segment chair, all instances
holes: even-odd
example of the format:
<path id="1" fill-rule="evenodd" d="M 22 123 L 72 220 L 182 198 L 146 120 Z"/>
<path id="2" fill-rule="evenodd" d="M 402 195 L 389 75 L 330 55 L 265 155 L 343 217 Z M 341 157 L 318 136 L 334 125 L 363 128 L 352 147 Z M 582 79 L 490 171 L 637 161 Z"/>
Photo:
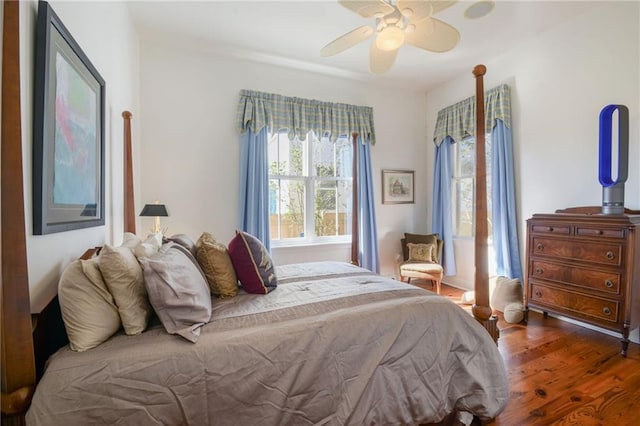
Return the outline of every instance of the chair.
<path id="1" fill-rule="evenodd" d="M 401 241 L 404 261 L 399 264 L 399 270 L 400 280 L 404 282 L 405 278 L 409 284 L 412 278 L 424 279 L 429 280 L 435 285 L 437 294 L 440 294 L 441 286 L 441 281 L 443 277 L 443 268 L 441 265 L 443 246 L 443 241 L 438 238 L 438 234 L 432 234 L 426 235 L 405 233 Z"/>

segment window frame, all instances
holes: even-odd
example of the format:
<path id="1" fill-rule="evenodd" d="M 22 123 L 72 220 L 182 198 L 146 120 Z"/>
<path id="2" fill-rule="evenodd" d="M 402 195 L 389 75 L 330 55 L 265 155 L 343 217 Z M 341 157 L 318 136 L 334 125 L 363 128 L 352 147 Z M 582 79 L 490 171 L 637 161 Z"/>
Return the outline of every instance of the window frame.
<path id="1" fill-rule="evenodd" d="M 348 169 L 350 177 L 332 176 L 318 176 L 316 172 L 314 153 L 315 153 L 315 143 L 323 141 L 325 136 L 318 138 L 313 131 L 309 131 L 303 143 L 302 165 L 302 175 L 269 174 L 268 178 L 270 183 L 275 180 L 284 181 L 302 181 L 305 187 L 303 237 L 278 238 L 274 239 L 270 227 L 270 241 L 271 247 L 314 246 L 321 245 L 351 243 L 351 222 L 353 218 L 352 211 L 353 205 L 351 196 L 348 200 L 346 212 L 347 222 L 344 235 L 317 236 L 315 223 L 316 203 L 316 189 L 320 182 L 336 182 L 336 189 L 339 182 L 347 182 L 353 191 L 353 171 L 351 165 Z M 275 138 L 283 137 L 290 142 L 286 130 L 275 133 L 268 132 L 268 138 L 269 144 Z M 350 151 L 349 157 L 353 159 L 353 145 L 345 134 L 337 139 L 346 141 Z M 268 155 L 269 171 L 272 163 Z M 281 220 L 282 214 L 278 212 L 278 216 Z M 336 205 L 336 212 L 340 211 Z M 334 164 L 336 164 L 334 151 Z M 339 196 L 336 190 L 336 197 Z M 336 203 L 340 201 L 336 198 Z"/>
<path id="2" fill-rule="evenodd" d="M 475 194 L 476 176 L 475 163 L 476 151 L 475 136 L 467 136 L 460 141 L 452 144 L 452 163 L 451 184 L 452 234 L 454 239 L 471 239 L 475 238 L 475 209 L 476 205 Z M 460 191 L 457 190 L 457 184 L 464 180 L 470 180 L 472 185 L 471 198 L 471 204 L 470 235 L 461 235 L 460 232 L 458 214 L 461 203 L 459 196 Z M 492 164 L 491 159 L 491 149 L 492 145 L 491 136 L 491 132 L 485 133 L 485 152 L 487 188 L 487 205 L 488 231 L 488 243 L 492 245 L 491 213 L 492 215 L 491 192 Z M 472 145 L 473 172 L 465 174 L 460 172 L 460 143 L 468 143 Z"/>

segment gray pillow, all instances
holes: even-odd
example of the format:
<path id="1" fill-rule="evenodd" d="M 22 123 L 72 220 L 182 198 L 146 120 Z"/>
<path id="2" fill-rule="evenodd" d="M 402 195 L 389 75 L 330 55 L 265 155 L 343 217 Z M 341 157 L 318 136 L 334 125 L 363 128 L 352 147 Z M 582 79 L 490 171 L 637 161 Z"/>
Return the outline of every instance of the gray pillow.
<path id="1" fill-rule="evenodd" d="M 196 257 L 196 244 L 188 235 L 184 234 L 175 234 L 168 238 L 163 242 L 173 242 L 178 244 L 188 249 L 193 256 Z"/>
<path id="2" fill-rule="evenodd" d="M 212 309 L 210 291 L 205 278 L 196 261 L 189 250 L 178 244 L 170 242 L 163 245 L 157 253 L 149 258 L 140 258 L 144 273 L 144 280 L 150 302 L 157 315 L 168 333 L 177 334 L 190 341 L 195 343 L 199 337 L 201 327 L 210 320 Z"/>

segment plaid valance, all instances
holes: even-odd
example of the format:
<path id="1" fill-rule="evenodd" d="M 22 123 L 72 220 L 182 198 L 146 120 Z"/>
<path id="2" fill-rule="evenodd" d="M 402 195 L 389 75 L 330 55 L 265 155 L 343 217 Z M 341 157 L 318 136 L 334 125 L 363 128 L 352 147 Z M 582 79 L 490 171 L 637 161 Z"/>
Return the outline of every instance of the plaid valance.
<path id="1" fill-rule="evenodd" d="M 343 135 L 350 135 L 354 132 L 358 133 L 364 142 L 375 144 L 375 136 L 372 107 L 318 101 L 248 90 L 241 90 L 237 113 L 237 130 L 242 134 L 249 128 L 253 133 L 257 133 L 266 126 L 271 132 L 286 131 L 290 139 L 298 138 L 304 141 L 308 132 L 313 130 L 318 137 L 328 136 L 332 141 Z"/>
<path id="2" fill-rule="evenodd" d="M 448 135 L 455 141 L 459 141 L 466 137 L 475 135 L 475 115 L 476 111 L 475 102 L 475 96 L 466 99 L 441 110 L 438 113 L 434 134 L 434 143 L 439 146 Z M 501 119 L 509 129 L 511 126 L 511 102 L 510 89 L 508 85 L 504 84 L 485 92 L 485 127 L 488 132 L 494 127 L 496 120 Z"/>

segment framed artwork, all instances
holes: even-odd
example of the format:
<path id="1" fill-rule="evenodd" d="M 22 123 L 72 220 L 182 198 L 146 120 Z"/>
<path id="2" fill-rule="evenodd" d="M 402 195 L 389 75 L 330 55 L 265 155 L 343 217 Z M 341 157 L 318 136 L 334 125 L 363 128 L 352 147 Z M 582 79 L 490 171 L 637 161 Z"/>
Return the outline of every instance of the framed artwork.
<path id="1" fill-rule="evenodd" d="M 382 170 L 382 204 L 407 204 L 414 203 L 414 171 L 390 170 Z"/>
<path id="2" fill-rule="evenodd" d="M 105 172 L 104 161 L 105 139 L 104 134 L 105 82 L 96 69 L 47 2 L 40 0 L 36 27 L 36 39 L 33 138 L 33 234 L 40 235 L 104 225 L 104 188 Z"/>

